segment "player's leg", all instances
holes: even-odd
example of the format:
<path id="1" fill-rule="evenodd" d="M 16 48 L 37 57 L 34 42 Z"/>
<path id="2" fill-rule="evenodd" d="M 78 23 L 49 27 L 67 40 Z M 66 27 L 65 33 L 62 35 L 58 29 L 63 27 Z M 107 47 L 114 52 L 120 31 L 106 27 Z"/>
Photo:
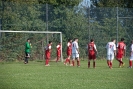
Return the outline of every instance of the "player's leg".
<path id="1" fill-rule="evenodd" d="M 76 66 L 75 65 L 76 53 L 72 53 L 72 66 Z"/>
<path id="2" fill-rule="evenodd" d="M 90 68 L 90 60 L 92 59 L 90 53 L 88 56 L 88 68 Z"/>
<path id="3" fill-rule="evenodd" d="M 131 54 L 131 56 L 129 60 L 129 68 L 132 68 L 132 64 L 133 58 L 133 54 Z"/>
<path id="4" fill-rule="evenodd" d="M 110 69 L 112 69 L 113 61 L 114 57 L 114 53 L 113 52 L 110 56 Z"/>
<path id="5" fill-rule="evenodd" d="M 77 63 L 77 67 L 80 67 L 80 62 L 79 55 L 80 54 L 76 53 L 76 57 Z"/>
<path id="6" fill-rule="evenodd" d="M 110 55 L 107 55 L 107 64 L 109 68 L 110 66 Z"/>
<path id="7" fill-rule="evenodd" d="M 93 68 L 95 68 L 96 64 L 96 55 L 95 54 L 91 57 L 93 57 Z"/>

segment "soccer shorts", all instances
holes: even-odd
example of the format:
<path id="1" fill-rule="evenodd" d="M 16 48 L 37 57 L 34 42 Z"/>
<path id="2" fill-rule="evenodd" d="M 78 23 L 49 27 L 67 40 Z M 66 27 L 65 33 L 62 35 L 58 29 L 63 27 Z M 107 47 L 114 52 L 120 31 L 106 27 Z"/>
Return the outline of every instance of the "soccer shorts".
<path id="1" fill-rule="evenodd" d="M 74 59 L 79 58 L 79 54 L 77 53 L 72 53 L 72 58 Z"/>
<path id="2" fill-rule="evenodd" d="M 71 56 L 71 51 L 67 51 L 67 56 Z"/>
<path id="3" fill-rule="evenodd" d="M 119 53 L 117 53 L 116 58 L 120 58 L 119 59 L 123 58 L 123 54 Z"/>
<path id="4" fill-rule="evenodd" d="M 30 53 L 26 52 L 25 51 L 25 56 L 28 57 L 30 57 Z"/>
<path id="5" fill-rule="evenodd" d="M 110 54 L 107 55 L 107 60 L 113 60 L 114 58 L 114 53 Z"/>
<path id="6" fill-rule="evenodd" d="M 93 60 L 96 59 L 96 55 L 94 54 L 89 54 L 89 58 L 90 60 L 93 59 Z"/>
<path id="7" fill-rule="evenodd" d="M 50 53 L 45 53 L 45 59 L 50 59 Z"/>

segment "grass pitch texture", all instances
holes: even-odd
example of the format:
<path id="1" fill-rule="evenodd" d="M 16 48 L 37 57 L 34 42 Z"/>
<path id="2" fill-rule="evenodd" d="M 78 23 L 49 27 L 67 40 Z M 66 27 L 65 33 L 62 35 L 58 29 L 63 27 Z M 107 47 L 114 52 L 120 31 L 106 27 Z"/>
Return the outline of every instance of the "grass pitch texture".
<path id="1" fill-rule="evenodd" d="M 58 63 L 54 62 L 50 62 L 50 64 L 51 66 L 46 67 L 44 66 L 44 62 L 30 61 L 29 60 L 29 64 L 23 64 L 23 62 L 15 62 L 9 63 L 1 62 L 0 65 L 0 89 L 133 89 L 133 68 L 127 68 L 128 66 L 128 60 L 126 59 L 123 61 L 126 63 L 124 67 L 122 68 L 118 68 L 118 62 L 115 60 L 114 59 L 113 65 L 113 69 L 109 69 L 106 63 L 106 60 L 97 60 L 96 63 L 96 67 L 94 70 L 92 66 L 92 60 L 91 63 L 91 67 L 89 70 L 87 67 L 87 60 L 83 61 L 81 61 L 81 67 L 76 67 L 66 66 L 61 62 Z"/>

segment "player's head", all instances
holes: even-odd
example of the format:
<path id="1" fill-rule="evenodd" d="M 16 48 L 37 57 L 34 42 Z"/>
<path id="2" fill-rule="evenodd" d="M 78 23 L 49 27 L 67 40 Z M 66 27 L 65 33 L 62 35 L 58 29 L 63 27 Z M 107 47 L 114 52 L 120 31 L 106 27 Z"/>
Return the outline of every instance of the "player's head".
<path id="1" fill-rule="evenodd" d="M 115 43 L 117 41 L 113 38 L 110 40 Z"/>
<path id="2" fill-rule="evenodd" d="M 49 44 L 52 44 L 52 41 L 49 41 Z"/>
<path id="3" fill-rule="evenodd" d="M 74 38 L 74 41 L 78 41 L 78 38 Z"/>
<path id="4" fill-rule="evenodd" d="M 68 39 L 68 42 L 72 42 L 72 39 Z"/>
<path id="5" fill-rule="evenodd" d="M 91 38 L 90 42 L 94 42 L 93 38 L 92 40 Z"/>
<path id="6" fill-rule="evenodd" d="M 30 39 L 28 37 L 27 42 L 30 42 Z"/>
<path id="7" fill-rule="evenodd" d="M 124 41 L 126 39 L 122 38 L 121 37 L 121 41 Z"/>
<path id="8" fill-rule="evenodd" d="M 133 45 L 133 40 L 131 42 Z"/>

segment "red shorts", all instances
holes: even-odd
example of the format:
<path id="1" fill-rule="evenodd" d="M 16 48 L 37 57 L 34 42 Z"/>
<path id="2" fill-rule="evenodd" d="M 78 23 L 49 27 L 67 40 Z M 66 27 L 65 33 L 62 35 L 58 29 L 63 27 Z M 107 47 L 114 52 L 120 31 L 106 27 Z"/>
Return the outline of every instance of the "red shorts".
<path id="1" fill-rule="evenodd" d="M 71 56 L 71 51 L 67 51 L 67 56 Z"/>
<path id="2" fill-rule="evenodd" d="M 94 59 L 92 60 L 96 59 L 96 55 L 94 53 L 93 55 L 89 54 L 88 57 L 89 55 L 89 59 Z"/>
<path id="3" fill-rule="evenodd" d="M 120 58 L 118 59 L 123 58 L 123 54 L 119 53 L 117 53 L 116 58 Z"/>
<path id="4" fill-rule="evenodd" d="M 45 59 L 50 59 L 50 53 L 45 53 Z"/>
<path id="5" fill-rule="evenodd" d="M 61 53 L 59 52 L 57 52 L 57 57 L 60 57 L 61 55 Z"/>

